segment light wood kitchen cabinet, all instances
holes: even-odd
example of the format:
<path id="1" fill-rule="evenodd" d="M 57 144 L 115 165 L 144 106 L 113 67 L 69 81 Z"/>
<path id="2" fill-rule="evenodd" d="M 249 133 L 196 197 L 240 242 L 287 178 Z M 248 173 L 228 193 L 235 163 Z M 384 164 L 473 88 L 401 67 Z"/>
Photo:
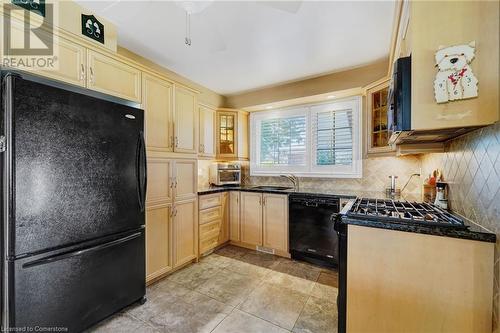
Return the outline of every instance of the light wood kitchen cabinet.
<path id="1" fill-rule="evenodd" d="M 286 195 L 272 194 L 263 194 L 263 246 L 266 247 L 272 248 L 279 251 L 288 252 L 288 198 Z"/>
<path id="2" fill-rule="evenodd" d="M 229 194 L 226 192 L 222 193 L 221 194 L 221 210 L 222 214 L 220 230 L 218 241 L 218 245 L 221 245 L 229 241 Z"/>
<path id="3" fill-rule="evenodd" d="M 236 140 L 237 132 L 237 112 L 233 111 L 217 111 L 217 156 L 220 158 L 232 158 L 236 157 L 237 153 L 237 144 Z"/>
<path id="4" fill-rule="evenodd" d="M 492 310 L 494 267 L 494 243 L 472 240 L 397 231 L 352 225 L 348 225 L 347 240 L 347 301 L 346 320 L 346 332 L 492 332 Z"/>
<path id="5" fill-rule="evenodd" d="M 83 87 L 86 86 L 85 74 L 87 69 L 86 59 L 87 57 L 86 48 L 60 36 L 53 38 L 51 35 L 50 38 L 54 45 L 54 49 L 57 53 L 56 67 L 50 70 L 36 69 L 33 72 L 40 75 L 67 83 Z M 22 48 L 24 45 L 25 32 L 23 23 L 19 22 L 17 19 L 11 18 L 10 23 L 11 33 L 6 37 L 11 46 L 15 48 Z M 34 44 L 30 46 L 43 48 L 45 46 L 37 39 L 33 38 L 30 42 Z M 41 37 L 47 36 L 47 33 L 43 31 L 38 31 Z"/>
<path id="6" fill-rule="evenodd" d="M 199 203 L 199 253 L 202 255 L 229 241 L 229 204 L 228 206 L 229 197 L 228 193 L 213 193 L 215 194 L 204 195 L 200 196 Z"/>
<path id="7" fill-rule="evenodd" d="M 216 115 L 216 111 L 213 109 L 203 105 L 200 105 L 199 110 L 199 156 L 204 157 L 208 157 L 212 158 L 215 157 L 215 137 Z"/>
<path id="8" fill-rule="evenodd" d="M 106 55 L 89 49 L 76 42 L 58 35 L 53 38 L 55 55 L 57 56 L 56 67 L 50 70 L 36 69 L 32 72 L 53 79 L 70 84 L 91 89 L 100 92 L 128 100 L 137 102 L 141 102 L 141 74 L 140 70 L 111 56 Z M 11 34 L 7 37 L 13 47 L 20 47 L 24 45 L 24 32 L 23 23 L 13 18 L 11 21 Z M 37 45 L 37 39 L 33 39 L 35 44 L 31 47 L 46 47 L 43 45 Z M 42 37 L 47 32 L 41 31 L 40 33 Z"/>
<path id="9" fill-rule="evenodd" d="M 498 10 L 498 2 L 490 1 L 467 1 L 459 2 L 450 7 L 446 2 L 436 1 L 425 2 L 417 1 L 403 1 L 399 21 L 396 25 L 399 29 L 396 36 L 390 63 L 390 76 L 394 71 L 394 64 L 397 58 L 411 55 L 411 129 L 416 137 L 421 133 L 424 138 L 434 131 L 446 133 L 448 129 L 473 129 L 477 126 L 486 126 L 499 121 L 499 101 L 498 76 L 499 70 L 498 33 L 499 29 Z M 432 83 L 435 81 L 437 72 L 435 54 L 440 47 L 467 44 L 472 41 L 476 42 L 475 56 L 470 65 L 475 77 L 479 79 L 478 97 L 451 101 L 443 103 L 437 103 Z M 423 144 L 424 149 L 403 149 L 404 154 L 431 151 L 427 144 Z M 449 29 L 449 27 L 463 26 L 466 19 L 468 29 Z M 413 145 L 409 140 L 405 140 L 408 145 Z M 467 13 L 466 18 L 462 13 Z"/>
<path id="10" fill-rule="evenodd" d="M 167 205 L 161 205 L 157 207 L 148 207 L 146 210 L 146 281 L 149 282 L 171 271 L 172 269 L 171 246 L 171 232 L 172 234 L 170 217 L 171 213 L 171 204 Z"/>
<path id="11" fill-rule="evenodd" d="M 145 112 L 145 131 L 147 150 L 170 152 L 173 150 L 173 84 L 154 75 L 143 73 L 142 90 L 142 106 Z"/>
<path id="12" fill-rule="evenodd" d="M 174 143 L 174 151 L 182 153 L 197 153 L 198 119 L 198 114 L 197 93 L 187 88 L 177 85 L 176 84 L 174 91 L 174 98 L 175 102 L 174 113 L 174 130 L 175 134 Z"/>
<path id="13" fill-rule="evenodd" d="M 238 128 L 238 135 L 236 139 L 237 141 L 237 159 L 248 160 L 249 158 L 249 113 L 244 111 L 239 110 L 238 113 L 238 120 L 237 124 Z"/>
<path id="14" fill-rule="evenodd" d="M 197 258 L 198 248 L 198 216 L 196 186 L 197 160 L 175 160 L 161 156 L 153 155 L 148 158 L 148 185 L 146 205 L 147 209 L 146 218 L 147 282 L 150 283 L 189 261 Z"/>
<path id="15" fill-rule="evenodd" d="M 172 220 L 173 228 L 173 266 L 178 267 L 196 258 L 198 254 L 198 223 L 197 214 L 198 216 L 197 202 L 196 197 L 195 199 L 187 200 L 174 203 L 173 208 Z"/>
<path id="16" fill-rule="evenodd" d="M 229 227 L 230 233 L 229 237 L 231 241 L 239 242 L 241 240 L 240 237 L 240 192 L 236 191 L 229 191 Z"/>
<path id="17" fill-rule="evenodd" d="M 147 176 L 148 181 L 146 201 L 151 204 L 172 202 L 172 188 L 171 184 L 172 174 L 172 166 L 173 162 L 169 159 L 156 157 L 157 158 L 148 158 L 147 165 Z"/>
<path id="18" fill-rule="evenodd" d="M 231 109 L 218 109 L 217 113 L 216 130 L 216 149 L 217 157 L 221 159 L 238 159 L 247 160 L 249 155 L 248 154 L 248 113 L 244 111 Z"/>
<path id="19" fill-rule="evenodd" d="M 179 201 L 189 199 L 196 198 L 197 194 L 197 160 L 175 160 L 174 165 L 173 176 L 174 200 Z"/>
<path id="20" fill-rule="evenodd" d="M 218 246 L 218 242 L 220 231 L 220 218 L 203 224 L 200 224 L 199 229 L 199 248 L 200 256 L 212 250 Z"/>
<path id="21" fill-rule="evenodd" d="M 132 101 L 141 102 L 141 71 L 136 68 L 114 58 L 88 49 L 87 54 L 87 59 L 88 69 L 86 77 L 87 79 L 87 88 L 103 93 L 108 94 Z"/>
<path id="22" fill-rule="evenodd" d="M 289 257 L 288 248 L 288 196 L 280 194 L 261 193 L 253 192 L 238 192 L 234 191 L 230 193 L 230 239 L 234 244 L 246 247 L 261 246 L 273 251 L 278 255 Z"/>
<path id="23" fill-rule="evenodd" d="M 81 46 L 63 38 L 60 37 L 54 40 L 59 53 L 58 60 L 58 66 L 57 70 L 46 71 L 42 71 L 43 75 L 47 77 L 71 84 L 85 87 L 86 83 L 86 74 L 87 66 L 86 49 Z"/>
<path id="24" fill-rule="evenodd" d="M 241 224 L 240 229 L 241 235 L 241 242 L 251 245 L 262 245 L 262 193 L 246 192 L 240 192 L 241 201 L 240 208 L 240 218 Z"/>
<path id="25" fill-rule="evenodd" d="M 388 140 L 392 133 L 388 127 L 388 108 L 387 99 L 388 95 L 389 79 L 382 82 L 366 90 L 367 99 L 366 108 L 366 150 L 367 154 L 371 154 L 386 155 L 394 152 L 394 148 L 388 145 Z"/>

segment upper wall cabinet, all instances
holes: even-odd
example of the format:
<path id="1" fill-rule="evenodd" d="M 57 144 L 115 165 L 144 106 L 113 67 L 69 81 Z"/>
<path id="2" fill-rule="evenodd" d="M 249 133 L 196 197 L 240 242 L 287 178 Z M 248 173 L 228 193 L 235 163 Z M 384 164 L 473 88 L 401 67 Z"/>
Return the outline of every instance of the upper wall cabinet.
<path id="1" fill-rule="evenodd" d="M 94 90 L 136 102 L 141 102 L 141 73 L 138 69 L 116 59 L 88 49 L 88 54 L 87 61 L 88 65 L 87 82 L 87 87 Z"/>
<path id="2" fill-rule="evenodd" d="M 176 85 L 174 90 L 175 92 L 174 123 L 175 121 L 174 130 L 175 134 L 174 143 L 174 151 L 182 153 L 197 153 L 197 137 L 198 129 L 197 125 L 198 121 L 198 114 L 197 93 L 187 88 Z"/>
<path id="3" fill-rule="evenodd" d="M 143 105 L 145 112 L 146 143 L 148 150 L 167 152 L 173 151 L 173 84 L 170 82 L 149 74 L 143 73 L 142 93 Z"/>
<path id="4" fill-rule="evenodd" d="M 216 115 L 216 111 L 213 109 L 203 105 L 200 105 L 199 110 L 199 156 L 211 158 L 215 157 L 215 137 Z"/>
<path id="5" fill-rule="evenodd" d="M 57 70 L 51 71 L 43 71 L 43 75 L 68 83 L 84 87 L 86 83 L 85 80 L 85 75 L 87 67 L 86 50 L 85 48 L 61 37 L 60 36 L 57 40 L 59 55 L 59 65 Z"/>
<path id="6" fill-rule="evenodd" d="M 57 62 L 55 68 L 49 70 L 44 68 L 30 69 L 36 74 L 70 84 L 91 89 L 97 91 L 124 99 L 136 102 L 140 102 L 141 98 L 141 72 L 136 68 L 116 59 L 116 58 L 91 50 L 72 40 L 56 35 L 53 36 L 54 50 L 56 50 Z M 24 36 L 23 23 L 13 18 L 10 20 L 11 28 L 11 32 L 7 39 L 10 45 L 15 48 L 21 48 L 24 44 Z M 41 47 L 44 45 L 38 45 L 35 39 L 33 47 Z M 40 31 L 41 36 L 48 33 L 44 31 Z"/>
<path id="7" fill-rule="evenodd" d="M 216 126 L 217 134 L 216 132 L 217 138 L 216 142 L 217 148 L 217 157 L 221 159 L 239 159 L 248 160 L 248 113 L 243 111 L 228 109 L 219 109 L 217 112 L 217 122 Z"/>
<path id="8" fill-rule="evenodd" d="M 448 2 L 432 1 L 404 1 L 397 41 L 393 56 L 395 61 L 398 57 L 411 54 L 411 130 L 421 131 L 490 125 L 499 120 L 499 93 L 498 76 L 500 63 L 498 50 L 499 38 L 498 1 L 472 1 L 456 2 L 452 7 Z M 463 69 L 472 73 L 478 81 L 478 97 L 438 103 L 435 98 L 434 85 L 439 69 L 436 65 L 435 53 L 441 48 L 459 45 L 466 45 L 475 41 L 474 57 L 471 61 L 462 54 L 457 55 L 459 64 L 463 63 L 460 68 L 449 70 L 448 86 L 452 86 L 465 84 L 460 73 Z M 439 61 L 443 72 L 447 60 L 447 67 L 451 67 L 454 56 Z M 468 69 L 466 60 L 469 60 Z"/>
<path id="9" fill-rule="evenodd" d="M 391 134 L 388 128 L 388 115 L 387 113 L 388 109 L 387 98 L 389 81 L 387 80 L 368 89 L 366 93 L 367 97 L 366 110 L 366 134 L 366 140 L 367 154 L 381 154 L 392 153 L 394 149 L 388 144 L 388 140 Z"/>
<path id="10" fill-rule="evenodd" d="M 218 131 L 217 136 L 217 156 L 223 158 L 231 158 L 236 157 L 237 153 L 237 143 L 236 139 L 237 133 L 237 112 L 227 111 L 219 111 L 217 114 L 217 127 Z"/>
<path id="11" fill-rule="evenodd" d="M 52 38 L 54 45 L 54 49 L 58 51 L 58 55 L 57 68 L 48 70 L 36 70 L 35 73 L 67 83 L 83 87 L 86 87 L 85 74 L 87 69 L 86 60 L 86 48 L 70 41 L 62 37 Z M 12 18 L 10 21 L 11 32 L 7 39 L 8 45 L 14 48 L 21 48 L 24 44 L 24 28 L 22 23 Z M 37 45 L 36 40 L 31 43 L 36 43 L 33 47 L 43 47 L 43 45 Z M 49 33 L 43 32 L 38 32 L 41 36 L 45 36 Z M 4 46 L 2 42 L 2 47 Z"/>

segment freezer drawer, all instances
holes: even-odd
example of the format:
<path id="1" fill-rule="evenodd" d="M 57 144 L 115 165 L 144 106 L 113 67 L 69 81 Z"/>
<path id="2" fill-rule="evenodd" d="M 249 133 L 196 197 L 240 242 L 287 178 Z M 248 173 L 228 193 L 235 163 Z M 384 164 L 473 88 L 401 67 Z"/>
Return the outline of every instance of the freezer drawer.
<path id="1" fill-rule="evenodd" d="M 107 238 L 101 242 L 84 248 L 73 248 L 18 260 L 11 263 L 15 277 L 13 286 L 11 286 L 10 326 L 25 327 L 67 327 L 70 332 L 79 332 L 145 296 L 145 238 L 143 229 L 135 232 Z"/>

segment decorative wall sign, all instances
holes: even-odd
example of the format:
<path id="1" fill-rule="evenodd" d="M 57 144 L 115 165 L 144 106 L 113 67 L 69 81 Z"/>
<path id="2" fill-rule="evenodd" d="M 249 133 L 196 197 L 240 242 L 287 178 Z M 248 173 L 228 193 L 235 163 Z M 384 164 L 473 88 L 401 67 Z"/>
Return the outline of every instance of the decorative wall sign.
<path id="1" fill-rule="evenodd" d="M 81 16 L 82 30 L 82 34 L 92 39 L 104 44 L 104 25 L 100 22 L 97 19 L 94 15 L 88 15 L 82 14 Z"/>
<path id="2" fill-rule="evenodd" d="M 438 103 L 444 103 L 450 101 L 478 97 L 478 89 L 477 87 L 478 81 L 469 65 L 475 57 L 475 41 L 467 44 L 440 48 L 435 54 L 436 67 L 439 69 L 434 82 L 435 98 Z"/>
<path id="3" fill-rule="evenodd" d="M 11 3 L 18 6 L 42 16 L 45 17 L 46 9 L 45 0 L 11 0 Z"/>

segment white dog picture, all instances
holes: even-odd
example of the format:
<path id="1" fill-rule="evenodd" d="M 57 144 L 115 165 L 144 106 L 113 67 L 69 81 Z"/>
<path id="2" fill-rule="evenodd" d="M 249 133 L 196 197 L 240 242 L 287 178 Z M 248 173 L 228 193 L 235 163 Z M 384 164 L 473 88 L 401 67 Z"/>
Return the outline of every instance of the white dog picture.
<path id="1" fill-rule="evenodd" d="M 478 97 L 478 89 L 477 87 L 478 81 L 469 65 L 475 57 L 475 42 L 472 42 L 467 45 L 461 45 L 448 47 L 439 49 L 435 54 L 436 67 L 439 69 L 434 83 L 435 96 L 437 103 L 444 103 L 450 101 Z"/>

